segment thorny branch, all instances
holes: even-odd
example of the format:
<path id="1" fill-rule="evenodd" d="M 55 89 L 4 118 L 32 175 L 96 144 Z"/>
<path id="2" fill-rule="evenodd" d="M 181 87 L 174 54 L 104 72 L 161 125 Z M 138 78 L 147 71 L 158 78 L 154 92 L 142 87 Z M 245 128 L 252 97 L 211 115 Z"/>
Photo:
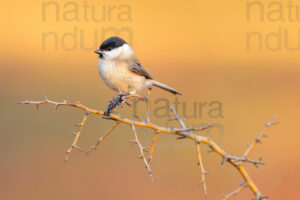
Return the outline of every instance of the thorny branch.
<path id="1" fill-rule="evenodd" d="M 247 186 L 247 183 L 244 183 L 239 186 L 241 187 L 239 187 L 235 190 L 229 194 L 224 196 L 223 200 L 226 200 L 230 198 L 238 193 Z"/>
<path id="2" fill-rule="evenodd" d="M 89 154 L 91 151 L 96 150 L 98 145 L 112 132 L 120 123 L 121 122 L 117 121 L 112 128 L 111 128 L 101 137 L 97 140 L 96 144 L 91 147 L 87 152 L 86 154 Z"/>
<path id="3" fill-rule="evenodd" d="M 198 158 L 198 165 L 200 165 L 201 171 L 201 182 L 199 183 L 203 184 L 204 195 L 207 196 L 207 188 L 205 180 L 205 174 L 209 173 L 208 172 L 204 170 L 204 168 L 202 158 L 200 147 L 200 142 L 196 142 L 196 146 Z"/>
<path id="4" fill-rule="evenodd" d="M 80 151 L 83 151 L 77 144 L 78 141 L 82 130 L 84 126 L 86 121 L 89 114 L 89 112 L 87 111 L 84 116 L 82 122 L 80 124 L 76 124 L 75 126 L 79 126 L 79 130 L 78 132 L 74 132 L 75 137 L 71 146 L 66 152 L 65 162 L 66 161 L 67 161 L 71 152 L 74 150 L 72 149 L 76 149 Z"/>
<path id="5" fill-rule="evenodd" d="M 139 157 L 141 160 L 142 158 L 145 164 L 145 166 L 150 177 L 153 182 L 153 178 L 151 169 L 144 154 L 145 149 L 146 148 L 142 146 L 138 138 L 136 130 L 134 123 L 131 123 L 131 127 L 133 131 L 134 135 L 135 138 L 133 142 L 137 144 L 140 150 L 140 155 Z"/>
<path id="6" fill-rule="evenodd" d="M 150 167 L 144 153 L 145 149 L 141 144 L 137 136 L 136 127 L 142 127 L 154 130 L 155 133 L 149 158 L 149 162 L 151 162 L 155 144 L 158 134 L 162 133 L 176 135 L 180 138 L 187 138 L 195 141 L 198 158 L 198 162 L 200 166 L 202 174 L 201 182 L 202 182 L 204 189 L 204 193 L 206 194 L 205 174 L 208 173 L 204 170 L 200 147 L 201 142 L 209 147 L 211 151 L 215 152 L 223 159 L 222 164 L 223 165 L 227 162 L 237 169 L 244 180 L 244 183 L 237 189 L 223 198 L 228 199 L 242 190 L 247 187 L 253 192 L 256 200 L 263 200 L 267 198 L 267 196 L 263 195 L 250 177 L 243 164 L 245 162 L 256 165 L 263 165 L 264 163 L 260 160 L 252 160 L 247 158 L 256 145 L 261 142 L 262 137 L 266 136 L 266 132 L 269 127 L 278 123 L 272 119 L 266 123 L 263 129 L 241 157 L 233 156 L 229 154 L 208 137 L 201 136 L 197 134 L 199 131 L 214 127 L 212 125 L 201 127 L 187 127 L 171 105 L 170 108 L 173 112 L 174 116 L 173 118 L 180 122 L 181 128 L 168 128 L 159 126 L 148 121 L 138 121 L 127 119 L 115 114 L 110 114 L 109 116 L 105 116 L 105 112 L 100 110 L 96 110 L 83 105 L 77 102 L 73 103 L 68 101 L 58 102 L 52 101 L 46 98 L 41 101 L 26 101 L 20 103 L 23 104 L 32 104 L 37 106 L 37 108 L 42 104 L 52 104 L 56 109 L 61 106 L 66 106 L 75 107 L 85 111 L 84 117 L 82 121 L 79 125 L 79 131 L 75 133 L 75 137 L 71 146 L 67 151 L 66 161 L 73 149 L 81 150 L 77 145 L 80 134 L 87 119 L 90 114 L 94 114 L 104 116 L 103 118 L 116 121 L 113 127 L 106 132 L 104 136 L 100 137 L 95 145 L 90 148 L 88 152 L 95 150 L 100 143 L 121 123 L 130 125 L 134 134 L 134 143 L 137 144 L 140 150 L 140 157 L 144 162 L 149 175 L 153 181 L 151 168 Z"/>
<path id="7" fill-rule="evenodd" d="M 200 141 L 196 141 L 196 147 L 198 159 L 198 165 L 200 165 L 201 171 L 201 179 L 200 184 L 204 185 L 203 186 L 204 195 L 207 196 L 207 188 L 205 178 L 205 176 L 208 172 L 204 170 L 204 169 L 201 152 L 200 149 Z M 174 116 L 169 119 L 170 120 L 174 119 L 178 121 L 182 128 L 186 131 L 196 131 L 196 130 L 195 128 L 187 128 L 184 122 L 181 118 L 177 113 L 173 106 L 169 105 L 170 110 L 172 111 Z M 186 137 L 184 136 L 180 136 L 182 137 L 178 137 L 177 139 L 183 139 Z M 208 128 L 209 128 L 209 126 L 205 126 Z M 199 128 L 199 130 L 197 130 L 197 131 L 201 130 Z M 203 130 L 206 128 L 201 129 Z"/>
<path id="8" fill-rule="evenodd" d="M 158 135 L 159 135 L 159 132 L 157 131 L 154 136 L 151 148 L 150 154 L 148 160 L 150 164 L 152 163 L 152 159 L 154 150 Z"/>
<path id="9" fill-rule="evenodd" d="M 252 144 L 248 146 L 248 148 L 245 152 L 242 157 L 245 158 L 247 157 L 258 143 L 261 143 L 261 138 L 263 137 L 267 137 L 266 132 L 268 128 L 272 125 L 275 125 L 279 123 L 277 122 L 272 119 L 269 122 L 264 125 L 263 129 L 255 139 L 252 143 Z"/>

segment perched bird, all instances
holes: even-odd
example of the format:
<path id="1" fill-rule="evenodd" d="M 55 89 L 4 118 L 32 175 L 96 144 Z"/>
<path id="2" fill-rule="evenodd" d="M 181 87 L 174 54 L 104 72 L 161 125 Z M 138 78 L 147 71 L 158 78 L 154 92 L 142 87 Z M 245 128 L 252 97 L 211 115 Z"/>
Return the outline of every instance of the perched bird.
<path id="1" fill-rule="evenodd" d="M 154 80 L 147 70 L 147 69 L 142 66 L 129 44 L 122 39 L 118 37 L 112 37 L 107 39 L 101 44 L 100 48 L 94 51 L 95 53 L 99 55 L 99 61 L 98 68 L 100 75 L 107 86 L 112 89 L 116 91 L 121 95 L 124 94 L 135 95 L 144 88 L 146 87 L 150 90 L 152 85 L 158 87 L 174 94 L 181 94 L 174 89 L 164 84 Z"/>

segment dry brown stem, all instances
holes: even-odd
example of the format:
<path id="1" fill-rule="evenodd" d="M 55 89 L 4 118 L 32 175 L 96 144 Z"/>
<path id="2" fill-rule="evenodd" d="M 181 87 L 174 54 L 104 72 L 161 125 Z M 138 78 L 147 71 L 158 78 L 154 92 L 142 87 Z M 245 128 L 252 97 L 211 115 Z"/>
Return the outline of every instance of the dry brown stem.
<path id="1" fill-rule="evenodd" d="M 242 190 L 247 187 L 253 192 L 256 200 L 261 200 L 266 199 L 266 196 L 261 193 L 254 182 L 250 177 L 243 164 L 245 162 L 257 165 L 265 164 L 259 160 L 251 160 L 247 158 L 256 145 L 260 142 L 262 137 L 266 135 L 266 130 L 271 126 L 278 123 L 272 120 L 266 123 L 263 130 L 259 134 L 250 146 L 246 150 L 242 157 L 233 156 L 229 154 L 208 137 L 201 136 L 197 134 L 200 131 L 214 126 L 212 125 L 201 127 L 186 127 L 183 121 L 176 112 L 174 108 L 171 105 L 170 108 L 173 112 L 174 116 L 173 118 L 180 122 L 181 128 L 172 128 L 162 127 L 152 123 L 149 121 L 137 121 L 121 117 L 118 115 L 112 114 L 104 118 L 116 121 L 115 125 L 109 130 L 105 134 L 103 137 L 99 138 L 96 144 L 90 148 L 89 152 L 96 149 L 96 148 L 105 137 L 115 129 L 115 127 L 122 123 L 125 124 L 130 125 L 134 134 L 134 143 L 137 144 L 140 150 L 140 157 L 144 162 L 149 176 L 153 179 L 151 170 L 144 153 L 145 148 L 141 144 L 137 136 L 136 127 L 142 127 L 154 130 L 155 133 L 150 154 L 150 161 L 152 160 L 152 156 L 156 140 L 157 140 L 158 133 L 162 133 L 176 135 L 180 138 L 187 138 L 193 140 L 196 144 L 196 148 L 198 157 L 198 161 L 202 172 L 201 178 L 204 189 L 204 193 L 206 194 L 206 189 L 205 174 L 208 173 L 204 170 L 200 147 L 201 143 L 208 145 L 211 151 L 216 152 L 223 160 L 222 164 L 228 163 L 236 169 L 244 180 L 244 183 L 236 190 L 223 198 L 228 199 Z M 80 129 L 75 135 L 72 145 L 68 150 L 66 160 L 73 149 L 80 149 L 77 145 L 80 134 L 89 114 L 94 114 L 104 116 L 104 112 L 103 111 L 90 108 L 79 103 L 74 103 L 66 101 L 60 102 L 51 101 L 45 98 L 45 100 L 39 101 L 25 101 L 20 103 L 25 104 L 32 104 L 38 106 L 42 104 L 50 104 L 54 105 L 56 109 L 61 106 L 69 106 L 81 109 L 85 111 L 84 117 L 82 121 L 79 125 Z"/>
<path id="2" fill-rule="evenodd" d="M 145 149 L 146 148 L 142 146 L 138 138 L 136 130 L 134 123 L 131 123 L 131 127 L 133 131 L 134 135 L 134 138 L 136 138 L 132 141 L 138 145 L 140 151 L 140 155 L 139 158 L 142 159 L 143 159 L 145 166 L 150 177 L 153 182 L 153 178 L 151 169 L 144 154 Z"/>

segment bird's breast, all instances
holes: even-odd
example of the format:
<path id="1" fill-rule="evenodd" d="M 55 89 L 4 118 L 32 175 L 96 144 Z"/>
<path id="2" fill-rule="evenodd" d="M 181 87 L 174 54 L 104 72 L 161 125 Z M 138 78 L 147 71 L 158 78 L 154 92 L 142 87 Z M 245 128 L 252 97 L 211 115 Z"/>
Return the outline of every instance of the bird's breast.
<path id="1" fill-rule="evenodd" d="M 111 61 L 101 60 L 99 61 L 99 65 L 98 67 L 100 75 L 107 86 L 108 86 L 115 91 L 127 93 L 125 92 L 130 92 L 134 93 L 140 91 L 145 85 L 145 78 L 141 76 L 135 74 L 129 71 L 128 67 L 126 63 L 127 62 L 117 62 Z"/>

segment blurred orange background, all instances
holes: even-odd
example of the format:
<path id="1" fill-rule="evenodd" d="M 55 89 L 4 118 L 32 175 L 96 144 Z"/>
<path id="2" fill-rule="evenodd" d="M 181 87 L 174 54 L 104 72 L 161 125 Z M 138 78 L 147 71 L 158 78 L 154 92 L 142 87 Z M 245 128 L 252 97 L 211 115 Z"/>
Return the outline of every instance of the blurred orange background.
<path id="1" fill-rule="evenodd" d="M 177 99 L 186 103 L 188 113 L 192 112 L 194 102 L 207 103 L 201 116 L 185 119 L 186 125 L 216 123 L 224 127 L 224 148 L 228 153 L 240 156 L 270 118 L 275 115 L 280 124 L 270 129 L 262 144 L 257 146 L 250 157 L 257 160 L 261 155 L 267 164 L 258 169 L 251 165 L 247 166 L 249 173 L 261 191 L 272 199 L 296 199 L 300 194 L 298 187 L 300 178 L 298 170 L 300 166 L 298 124 L 300 93 L 299 21 L 296 15 L 297 1 L 289 1 L 294 5 L 289 8 L 289 2 L 265 1 L 261 3 L 254 1 L 157 1 L 109 0 L 95 1 L 50 1 L 31 0 L 27 1 L 1 1 L 0 64 L 1 113 L 0 156 L 0 199 L 106 199 L 204 199 L 202 188 L 199 184 L 200 176 L 194 144 L 188 140 L 177 140 L 172 135 L 159 135 L 152 166 L 155 182 L 150 181 L 141 160 L 137 159 L 138 149 L 128 142 L 133 136 L 130 128 L 124 124 L 119 127 L 100 145 L 97 151 L 86 157 L 81 152 L 74 152 L 65 166 L 64 161 L 65 151 L 72 142 L 72 132 L 76 130 L 72 125 L 81 121 L 84 112 L 70 108 L 60 108 L 56 111 L 48 105 L 43 105 L 37 112 L 35 107 L 15 103 L 25 100 L 41 100 L 45 94 L 52 100 L 63 100 L 78 101 L 91 107 L 103 110 L 115 94 L 107 88 L 99 77 L 97 68 L 98 58 L 93 52 L 104 38 L 114 35 L 123 28 L 119 35 L 131 43 L 142 64 L 150 71 L 154 78 L 175 88 L 185 94 Z M 204 164 L 209 173 L 207 181 L 209 199 L 218 199 L 237 188 L 243 181 L 237 171 L 228 165 L 221 166 L 221 158 L 214 154 L 207 154 L 203 145 Z M 88 120 L 78 144 L 85 149 L 89 148 L 113 123 L 92 115 Z M 213 118 L 209 114 L 209 104 L 215 101 L 222 102 L 222 117 Z M 152 107 L 156 108 L 155 99 L 165 98 L 173 103 L 175 97 L 155 88 L 152 93 Z M 142 142 L 149 146 L 153 135 L 151 131 L 138 129 Z M 251 191 L 245 190 L 232 199 L 253 199 Z M 167 119 L 156 117 L 152 111 L 152 118 L 155 123 L 165 125 Z M 212 139 L 222 144 L 219 134 L 212 134 Z M 125 115 L 133 113 L 130 107 L 120 111 Z M 179 115 L 184 113 L 179 106 Z M 294 51 L 289 48 L 299 46 Z"/>

